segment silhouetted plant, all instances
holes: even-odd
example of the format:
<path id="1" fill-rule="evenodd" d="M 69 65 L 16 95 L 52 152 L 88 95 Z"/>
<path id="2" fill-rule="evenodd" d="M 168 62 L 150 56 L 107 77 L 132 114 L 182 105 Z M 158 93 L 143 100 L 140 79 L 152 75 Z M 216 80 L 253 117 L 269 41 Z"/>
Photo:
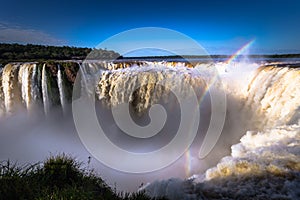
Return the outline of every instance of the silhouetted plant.
<path id="1" fill-rule="evenodd" d="M 10 161 L 0 162 L 0 200 L 12 199 L 17 200 L 21 199 L 48 200 L 91 200 L 95 199 L 100 200 L 148 200 L 152 199 L 144 193 L 127 193 L 123 196 L 122 193 L 118 194 L 114 191 L 98 176 L 92 170 L 88 170 L 82 167 L 82 164 L 75 159 L 64 154 L 56 156 L 52 156 L 42 163 L 38 163 L 34 165 L 27 165 L 19 166 L 15 163 L 11 163 Z"/>

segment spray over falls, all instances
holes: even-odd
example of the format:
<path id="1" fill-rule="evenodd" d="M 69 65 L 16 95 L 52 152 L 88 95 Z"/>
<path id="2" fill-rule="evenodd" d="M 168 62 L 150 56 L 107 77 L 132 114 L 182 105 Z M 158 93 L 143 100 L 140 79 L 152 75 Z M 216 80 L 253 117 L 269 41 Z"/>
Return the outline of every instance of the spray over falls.
<path id="1" fill-rule="evenodd" d="M 171 199 L 235 199 L 244 198 L 267 199 L 271 198 L 296 199 L 300 197 L 299 189 L 300 169 L 300 159 L 299 161 L 300 147 L 299 138 L 300 134 L 299 130 L 300 86 L 300 70 L 296 67 L 288 67 L 281 63 L 280 68 L 275 65 L 259 66 L 241 75 L 241 68 L 232 69 L 226 74 L 222 74 L 223 78 L 224 88 L 228 98 L 229 124 L 238 121 L 244 129 L 249 130 L 241 139 L 239 143 L 231 147 L 231 156 L 224 157 L 216 166 L 209 169 L 204 173 L 194 175 L 188 180 L 171 179 L 162 181 L 157 181 L 150 184 L 141 189 L 146 191 L 149 195 L 155 197 L 166 196 Z M 235 105 L 230 105 L 230 99 L 238 100 Z M 243 115 L 233 115 L 230 117 L 231 112 L 239 112 Z M 233 133 L 234 129 L 227 131 L 228 136 Z M 229 67 L 222 64 L 216 67 Z M 238 120 L 236 116 L 242 117 Z M 236 69 L 239 73 L 234 73 Z M 235 77 L 237 75 L 242 77 Z"/>
<path id="2" fill-rule="evenodd" d="M 261 188 L 270 193 L 276 193 L 281 198 L 291 198 L 300 195 L 288 188 L 293 188 L 299 179 L 299 154 L 300 150 L 299 135 L 300 75 L 300 68 L 288 67 L 282 63 L 279 65 L 258 66 L 239 77 L 235 77 L 234 70 L 241 70 L 243 66 L 238 66 L 231 71 L 227 69 L 217 77 L 223 84 L 215 84 L 216 77 L 206 77 L 199 69 L 210 66 L 203 64 L 194 66 L 190 64 L 173 62 L 91 63 L 63 62 L 52 62 L 48 63 L 23 63 L 7 64 L 0 72 L 0 115 L 9 115 L 20 110 L 31 111 L 39 107 L 47 114 L 51 113 L 52 108 L 61 108 L 65 113 L 71 101 L 73 87 L 78 71 L 85 76 L 81 77 L 87 87 L 89 83 L 96 84 L 96 89 L 95 93 L 98 100 L 110 108 L 122 103 L 129 102 L 136 113 L 144 113 L 154 104 L 163 102 L 167 103 L 171 101 L 172 91 L 176 90 L 183 96 L 189 93 L 186 86 L 191 86 L 195 92 L 200 103 L 212 84 L 227 94 L 227 110 L 229 118 L 227 122 L 228 127 L 234 121 L 238 121 L 244 130 L 250 130 L 242 137 L 241 142 L 233 146 L 231 155 L 222 159 L 216 166 L 199 175 L 194 175 L 191 180 L 182 181 L 172 179 L 160 182 L 155 182 L 144 188 L 149 195 L 154 196 L 166 195 L 172 199 L 187 199 L 196 197 L 211 198 L 215 195 L 219 198 L 239 198 L 237 190 L 248 190 L 247 197 L 252 198 L 251 189 L 247 189 L 246 185 L 259 189 L 257 185 L 269 184 Z M 228 63 L 223 63 L 215 67 L 227 67 Z M 95 74 L 100 79 L 92 79 Z M 281 190 L 275 191 L 276 187 L 281 187 Z M 233 115 L 234 111 L 241 115 Z M 232 189 L 226 184 L 233 185 Z M 263 182 L 268 179 L 269 183 Z M 178 191 L 178 194 L 171 191 Z"/>

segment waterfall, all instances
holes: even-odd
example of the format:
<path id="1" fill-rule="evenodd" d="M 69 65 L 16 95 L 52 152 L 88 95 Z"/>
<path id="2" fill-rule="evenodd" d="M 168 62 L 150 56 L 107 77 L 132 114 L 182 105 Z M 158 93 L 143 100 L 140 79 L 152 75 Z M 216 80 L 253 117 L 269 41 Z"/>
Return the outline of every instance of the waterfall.
<path id="1" fill-rule="evenodd" d="M 250 121 L 254 124 L 256 124 L 259 129 L 263 127 L 269 127 L 286 124 L 294 115 L 300 105 L 300 70 L 296 68 L 280 67 L 263 67 L 254 70 L 254 73 L 245 74 L 243 81 L 233 84 L 232 78 L 222 80 L 228 87 L 225 92 L 233 95 L 236 99 L 240 100 L 244 111 L 248 111 L 253 113 L 253 117 Z M 136 67 L 103 71 L 101 78 L 97 85 L 96 92 L 99 99 L 104 101 L 109 105 L 113 106 L 121 103 L 134 101 L 134 99 L 139 99 L 136 106 L 139 112 L 150 107 L 153 103 L 157 103 L 159 98 L 166 97 L 170 90 L 176 86 L 184 88 L 184 84 L 189 84 L 196 88 L 205 88 L 205 78 L 201 75 L 194 73 L 192 69 L 184 69 L 180 63 L 174 69 L 169 67 L 160 68 L 156 63 L 143 67 Z M 165 86 L 160 93 L 159 83 Z M 232 93 L 232 87 L 238 86 L 236 91 Z M 180 92 L 184 94 L 184 90 Z M 244 79 L 249 81 L 245 82 Z"/>
<path id="2" fill-rule="evenodd" d="M 31 81 L 31 96 L 34 102 L 38 104 L 40 104 L 41 98 L 40 85 L 41 87 L 41 71 L 37 64 L 33 64 L 32 76 Z"/>
<path id="3" fill-rule="evenodd" d="M 91 63 L 81 63 L 83 64 L 78 63 L 79 67 L 79 69 L 81 80 L 81 90 L 82 94 L 84 93 L 89 94 L 92 92 L 89 89 L 89 85 L 94 83 L 93 78 L 94 75 L 91 75 L 91 73 L 89 73 L 87 69 L 90 67 L 91 67 Z"/>
<path id="4" fill-rule="evenodd" d="M 6 65 L 2 73 L 2 82 L 4 98 L 4 101 L 6 113 L 13 113 L 17 108 L 21 101 L 19 88 L 18 87 L 18 77 L 19 65 L 13 64 L 9 64 L 7 65 Z"/>
<path id="5" fill-rule="evenodd" d="M 4 101 L 3 88 L 2 84 L 3 72 L 3 68 L 0 68 L 0 117 L 4 115 L 5 113 Z"/>
<path id="6" fill-rule="evenodd" d="M 217 197 L 231 199 L 252 199 L 257 197 L 255 190 L 266 192 L 277 198 L 287 199 L 293 197 L 291 192 L 297 192 L 299 187 L 300 156 L 300 124 L 298 124 L 300 107 L 300 70 L 281 63 L 280 66 L 258 66 L 250 72 L 232 74 L 230 70 L 245 69 L 237 64 L 230 69 L 220 71 L 220 78 L 226 86 L 218 88 L 224 90 L 227 95 L 227 108 L 225 126 L 215 151 L 226 156 L 218 162 L 217 160 L 212 164 L 207 160 L 207 164 L 197 159 L 191 147 L 185 154 L 186 158 L 182 158 L 183 163 L 190 172 L 182 175 L 198 173 L 190 179 L 183 181 L 173 179 L 160 182 L 155 182 L 144 188 L 151 196 L 165 195 L 180 199 L 195 199 L 206 195 L 208 199 Z M 79 69 L 73 63 L 57 62 L 42 64 L 29 63 L 17 64 L 7 64 L 0 71 L 0 116 L 7 115 L 26 109 L 31 111 L 34 104 L 39 104 L 43 107 L 45 115 L 49 115 L 52 109 L 56 106 L 65 112 L 71 97 L 72 88 L 78 69 L 81 76 L 81 85 L 83 90 L 89 90 L 91 85 L 96 83 L 96 96 L 106 106 L 112 107 L 122 103 L 130 102 L 135 112 L 141 113 L 146 111 L 153 105 L 157 103 L 168 103 L 173 100 L 170 96 L 173 90 L 184 96 L 190 93 L 184 89 L 189 86 L 198 91 L 199 103 L 206 103 L 203 97 L 210 85 L 204 75 L 195 73 L 186 63 L 166 62 L 98 63 L 78 63 Z M 202 110 L 200 114 L 204 113 L 203 124 L 209 124 L 210 116 Z M 177 125 L 170 120 L 166 131 L 161 133 L 166 133 Z M 105 109 L 101 110 L 103 104 L 98 104 L 105 119 L 109 117 Z M 173 111 L 170 116 L 175 118 L 177 113 L 167 107 L 167 111 Z M 119 142 L 119 135 L 110 135 L 115 141 Z M 119 131 L 111 124 L 111 134 Z M 197 65 L 197 69 L 202 67 L 209 68 L 208 64 Z M 200 145 L 196 139 L 194 144 L 198 150 Z M 94 78 L 94 74 L 101 75 L 99 80 Z M 203 175 L 199 169 L 204 164 Z M 199 130 L 205 130 L 206 127 L 199 126 Z M 106 124 L 106 121 L 99 120 L 100 123 Z M 214 157 L 213 152 L 207 156 Z M 242 127 L 238 130 L 235 125 Z M 137 122 L 144 122 L 138 118 Z M 230 74 L 226 77 L 221 74 Z M 295 179 L 298 185 L 294 186 Z M 265 199 L 266 195 L 260 198 Z M 233 142 L 229 146 L 229 141 Z M 178 169 L 177 174 L 181 173 Z M 180 192 L 185 194 L 176 194 Z"/>
<path id="7" fill-rule="evenodd" d="M 30 110 L 31 102 L 31 86 L 32 86 L 30 78 L 32 74 L 31 75 L 29 71 L 31 66 L 30 64 L 22 64 L 20 67 L 19 71 L 19 75 L 18 80 L 19 78 L 19 83 L 21 87 L 22 100 L 25 105 L 25 107 L 28 109 L 26 110 Z"/>
<path id="8" fill-rule="evenodd" d="M 178 69 L 162 68 L 162 66 L 148 66 L 143 68 L 137 67 L 121 69 L 103 72 L 100 80 L 97 85 L 96 92 L 99 100 L 103 100 L 108 106 L 115 106 L 121 103 L 125 103 L 129 102 L 133 104 L 135 110 L 139 113 L 141 113 L 145 111 L 153 105 L 161 101 L 166 103 L 170 103 L 170 95 L 172 91 L 176 91 L 185 98 L 190 92 L 186 89 L 190 86 L 196 89 L 198 97 L 202 96 L 207 88 L 207 83 L 205 77 L 201 77 L 196 71 L 179 68 Z"/>
<path id="9" fill-rule="evenodd" d="M 48 80 L 46 68 L 46 64 L 43 65 L 42 74 L 42 94 L 43 98 L 44 110 L 46 117 L 49 113 L 50 109 L 50 102 L 48 90 L 49 89 L 48 86 Z"/>
<path id="10" fill-rule="evenodd" d="M 161 62 L 103 63 L 80 63 L 76 62 L 79 66 L 81 77 L 81 83 L 84 90 L 89 90 L 89 85 L 97 82 L 96 89 L 96 93 L 99 99 L 112 106 L 124 102 L 134 102 L 137 111 L 140 112 L 145 110 L 153 104 L 158 102 L 160 98 L 165 99 L 172 88 L 177 86 L 177 89 L 184 88 L 184 85 L 189 84 L 195 88 L 199 88 L 207 89 L 205 85 L 206 80 L 200 75 L 193 75 L 193 69 L 189 69 L 188 65 L 183 63 L 169 62 Z M 253 112 L 253 116 L 249 121 L 256 122 L 258 128 L 285 124 L 292 119 L 299 106 L 300 80 L 300 71 L 296 68 L 264 66 L 255 70 L 255 73 L 248 73 L 247 78 L 248 82 L 233 84 L 229 80 L 227 85 L 240 85 L 234 96 L 238 99 L 242 99 L 243 109 Z M 24 107 L 29 111 L 34 104 L 43 104 L 45 114 L 49 113 L 51 107 L 59 103 L 65 113 L 68 100 L 69 102 L 71 88 L 73 83 L 63 76 L 67 76 L 66 68 L 59 64 L 48 66 L 48 64 L 25 63 L 23 64 L 9 64 L 5 65 L 1 73 L 0 84 L 0 109 L 2 113 L 13 113 L 18 107 Z M 93 76 L 100 70 L 102 74 L 100 80 L 94 80 Z M 232 93 L 230 86 L 225 93 Z M 137 88 L 134 87 L 142 84 L 144 86 Z M 164 89 L 160 87 L 159 83 L 164 85 Z M 134 89 L 138 89 L 133 95 Z M 54 69 L 56 65 L 59 69 Z M 184 90 L 180 92 L 184 95 Z M 75 77 L 74 73 L 70 75 Z M 106 68 L 107 70 L 101 71 Z"/>
<path id="11" fill-rule="evenodd" d="M 300 117 L 299 113 L 300 103 L 300 68 L 292 68 L 282 65 L 279 67 L 275 65 L 273 66 L 262 66 L 243 74 L 239 72 L 235 74 L 228 74 L 223 78 L 228 100 L 227 104 L 227 108 L 229 112 L 228 124 L 234 127 L 234 123 L 250 131 L 240 132 L 245 135 L 241 137 L 240 142 L 231 146 L 231 154 L 222 158 L 215 166 L 207 169 L 202 173 L 201 171 L 186 180 L 181 180 L 173 178 L 166 180 L 156 181 L 147 185 L 142 189 L 149 195 L 154 198 L 164 196 L 170 199 L 249 199 L 257 198 L 266 199 L 276 198 L 285 199 L 299 199 L 300 157 L 299 158 L 300 147 Z M 230 129 L 224 134 L 224 138 L 235 139 L 234 129 Z M 225 149 L 224 145 L 225 139 L 218 148 L 216 145 L 216 151 L 221 152 Z M 203 163 L 199 160 L 197 164 L 199 166 Z M 231 114 L 236 111 L 235 115 Z M 230 145 L 226 148 L 230 149 Z M 243 115 L 245 112 L 245 119 Z"/>
<path id="12" fill-rule="evenodd" d="M 253 125 L 257 126 L 258 130 L 286 124 L 296 115 L 300 106 L 300 69 L 295 68 L 269 66 L 267 67 L 260 67 L 253 74 L 248 77 L 250 81 L 240 84 L 240 91 L 235 94 L 236 97 L 242 99 L 243 109 L 249 111 L 254 114 L 250 120 Z"/>
<path id="13" fill-rule="evenodd" d="M 63 113 L 66 113 L 66 105 L 67 107 L 66 103 L 65 88 L 63 76 L 62 72 L 61 67 L 62 66 L 58 65 L 58 69 L 57 78 L 59 91 L 60 97 L 60 101 L 63 111 Z"/>
<path id="14" fill-rule="evenodd" d="M 87 75 L 88 73 L 86 69 L 88 65 L 89 67 L 89 64 L 87 63 L 81 63 L 83 64 L 77 63 L 79 64 L 79 68 L 81 76 L 83 86 L 86 86 L 88 82 L 87 77 Z"/>
<path id="15" fill-rule="evenodd" d="M 41 64 L 35 63 L 9 64 L 5 65 L 4 68 L 0 68 L 0 116 L 7 114 L 13 114 L 19 109 L 23 109 L 30 111 L 43 105 L 45 115 L 48 115 L 51 108 L 57 105 L 61 105 L 63 112 L 66 113 L 67 104 L 71 97 L 70 92 L 72 89 L 73 81 L 76 76 L 77 70 L 73 63 L 68 70 L 69 76 L 68 78 L 64 68 L 57 63 L 50 63 Z M 63 77 L 66 75 L 67 78 Z"/>
<path id="16" fill-rule="evenodd" d="M 13 66 L 9 65 L 6 65 L 4 69 L 2 75 L 3 73 L 2 80 L 3 90 L 4 96 L 4 100 L 6 112 L 11 112 L 11 106 L 12 102 L 11 97 L 11 89 L 10 78 L 10 74 L 12 70 Z"/>

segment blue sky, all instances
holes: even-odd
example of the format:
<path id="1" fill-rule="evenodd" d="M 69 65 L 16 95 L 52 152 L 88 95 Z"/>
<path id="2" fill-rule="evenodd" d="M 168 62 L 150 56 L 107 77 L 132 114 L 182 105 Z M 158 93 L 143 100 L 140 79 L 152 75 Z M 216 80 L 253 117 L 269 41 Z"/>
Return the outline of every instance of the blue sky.
<path id="1" fill-rule="evenodd" d="M 282 1 L 272 0 L 254 0 L 250 1 L 234 0 L 222 0 L 194 1 L 186 0 L 182 1 L 144 0 L 119 1 L 111 0 L 104 1 L 100 0 L 73 1 L 55 0 L 50 1 L 30 0 L 25 1 L 17 0 L 2 0 L 0 16 L 0 42 L 9 42 L 80 46 L 85 47 L 94 47 L 107 38 L 126 30 L 143 27 L 159 27 L 172 29 L 187 35 L 197 41 L 211 54 L 231 54 L 249 41 L 255 38 L 255 42 L 248 51 L 252 53 L 287 53 L 300 52 L 300 0 L 286 0 Z"/>

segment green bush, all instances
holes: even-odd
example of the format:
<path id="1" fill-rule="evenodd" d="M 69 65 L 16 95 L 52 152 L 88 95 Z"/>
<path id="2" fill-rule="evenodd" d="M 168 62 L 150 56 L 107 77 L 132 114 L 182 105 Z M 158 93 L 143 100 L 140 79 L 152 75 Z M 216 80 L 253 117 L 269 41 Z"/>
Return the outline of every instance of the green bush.
<path id="1" fill-rule="evenodd" d="M 126 193 L 125 195 L 117 194 L 99 177 L 93 173 L 93 171 L 82 168 L 82 164 L 73 158 L 64 154 L 56 156 L 52 156 L 42 163 L 38 163 L 34 165 L 29 165 L 19 166 L 15 163 L 11 163 L 10 161 L 5 161 L 0 163 L 0 200 L 26 200 L 24 199 L 33 200 L 95 200 L 93 199 L 102 200 L 148 200 L 152 199 L 144 193 Z"/>
<path id="2" fill-rule="evenodd" d="M 32 172 L 34 170 L 35 166 L 23 166 L 19 167 L 16 163 L 12 163 L 8 160 L 0 163 L 0 199 L 32 199 L 34 191 L 32 190 L 30 182 L 28 182 L 28 178 Z"/>

